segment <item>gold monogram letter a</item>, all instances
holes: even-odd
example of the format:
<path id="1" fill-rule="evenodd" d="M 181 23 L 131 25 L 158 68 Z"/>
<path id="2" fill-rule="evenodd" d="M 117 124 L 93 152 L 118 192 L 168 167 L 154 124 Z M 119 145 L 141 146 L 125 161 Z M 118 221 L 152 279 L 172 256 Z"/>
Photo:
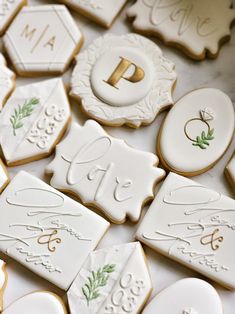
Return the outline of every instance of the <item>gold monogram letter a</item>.
<path id="1" fill-rule="evenodd" d="M 136 65 L 130 61 L 124 58 L 120 57 L 121 59 L 120 63 L 118 65 L 113 72 L 107 81 L 105 81 L 105 82 L 114 87 L 117 88 L 116 86 L 121 79 L 124 79 L 130 82 L 135 83 L 139 82 L 140 81 L 144 79 L 145 74 L 142 68 Z M 134 66 L 134 70 L 133 74 L 128 77 L 123 76 L 132 64 Z"/>

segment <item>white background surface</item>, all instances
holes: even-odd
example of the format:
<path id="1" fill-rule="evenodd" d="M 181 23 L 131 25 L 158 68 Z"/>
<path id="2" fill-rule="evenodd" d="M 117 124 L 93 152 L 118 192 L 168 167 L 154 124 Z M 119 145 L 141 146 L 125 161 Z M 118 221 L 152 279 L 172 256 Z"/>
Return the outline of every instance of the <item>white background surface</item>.
<path id="1" fill-rule="evenodd" d="M 231 41 L 223 46 L 221 52 L 216 60 L 208 60 L 200 62 L 196 62 L 189 59 L 175 49 L 166 47 L 156 40 L 154 40 L 162 49 L 167 57 L 173 61 L 176 65 L 176 71 L 178 75 L 178 79 L 174 93 L 174 99 L 176 100 L 188 91 L 201 87 L 212 87 L 219 88 L 229 95 L 234 103 L 235 99 L 235 28 L 233 28 Z M 4 296 L 5 307 L 18 298 L 33 291 L 42 289 L 55 292 L 62 296 L 66 296 L 64 292 L 57 289 L 45 281 L 24 268 L 12 260 L 0 254 L 0 258 L 4 258 L 8 263 L 8 270 L 9 278 L 7 287 Z M 145 247 L 146 252 L 154 289 L 151 298 L 162 289 L 173 283 L 180 278 L 192 276 L 198 277 L 202 277 L 188 269 L 156 253 Z M 156 153 L 155 148 L 156 136 L 161 122 L 164 117 L 165 113 L 161 113 L 157 118 L 150 126 L 144 127 L 134 130 L 125 127 L 117 128 L 107 128 L 108 132 L 113 135 L 125 139 L 127 143 L 139 149 Z M 223 171 L 226 164 L 230 158 L 235 147 L 235 138 L 223 159 L 212 169 L 203 175 L 193 178 L 197 181 L 228 195 L 232 196 L 230 188 L 223 175 Z M 112 225 L 110 229 L 98 247 L 103 247 L 133 241 L 134 235 L 138 226 L 127 222 L 125 225 Z M 85 41 L 82 50 L 94 39 L 108 31 L 78 15 L 73 12 L 74 17 L 83 31 Z M 21 169 L 23 169 L 45 180 L 44 174 L 44 168 L 48 164 L 52 157 L 35 162 L 19 167 L 9 168 L 12 177 Z M 235 292 L 231 292 L 214 283 L 212 283 L 219 293 L 222 299 L 224 310 L 224 314 L 235 314 Z M 117 20 L 109 32 L 116 34 L 123 34 L 131 31 L 131 24 L 125 20 L 125 10 Z M 72 103 L 73 119 L 83 123 L 87 118 L 81 111 L 79 107 L 76 103 Z M 46 78 L 41 78 L 27 79 L 17 78 L 17 85 L 21 85 L 41 80 Z M 33 5 L 37 3 L 49 3 L 54 1 L 32 0 L 28 2 Z M 70 71 L 64 75 L 65 83 L 69 83 Z M 146 209 L 143 210 L 143 216 Z"/>

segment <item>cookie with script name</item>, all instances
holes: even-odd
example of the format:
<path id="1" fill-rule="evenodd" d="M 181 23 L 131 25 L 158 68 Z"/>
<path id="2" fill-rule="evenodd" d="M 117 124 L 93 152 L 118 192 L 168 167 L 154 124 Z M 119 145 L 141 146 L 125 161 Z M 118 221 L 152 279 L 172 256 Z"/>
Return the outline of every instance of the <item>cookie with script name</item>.
<path id="1" fill-rule="evenodd" d="M 7 165 L 12 166 L 22 164 L 45 157 L 50 155 L 56 145 L 64 133 L 71 118 L 71 113 L 70 106 L 62 79 L 57 78 L 17 87 L 5 105 L 0 116 L 0 142 Z"/>
<path id="2" fill-rule="evenodd" d="M 2 312 L 3 308 L 3 295 L 7 282 L 7 278 L 6 265 L 4 261 L 0 259 L 0 312 Z"/>
<path id="3" fill-rule="evenodd" d="M 199 272 L 209 278 L 219 283 L 228 289 L 235 290 L 235 253 L 233 249 L 235 238 L 235 200 L 224 195 L 185 177 L 170 173 L 162 185 L 156 197 L 139 227 L 137 231 L 136 238 L 148 246 L 174 260 Z"/>
<path id="4" fill-rule="evenodd" d="M 71 314 L 99 314 L 128 313 L 135 314 L 140 313 L 141 309 L 151 293 L 152 287 L 149 273 L 144 252 L 139 242 L 134 242 L 101 249 L 91 253 L 82 267 L 68 292 L 68 298 Z"/>
<path id="5" fill-rule="evenodd" d="M 0 0 L 0 36 L 2 36 L 14 18 L 16 16 L 23 6 L 27 4 L 27 0 Z"/>
<path id="6" fill-rule="evenodd" d="M 157 144 L 157 149 L 159 157 L 164 167 L 172 171 L 185 176 L 194 176 L 202 173 L 208 170 L 216 164 L 225 153 L 232 140 L 235 126 L 235 119 L 233 103 L 227 95 L 218 89 L 208 88 L 203 88 L 189 92 L 177 101 L 174 106 L 169 112 L 162 124 L 158 137 Z"/>
<path id="7" fill-rule="evenodd" d="M 13 179 L 3 192 L 0 197 L 1 218 L 0 223 L 0 250 L 14 259 L 35 273 L 64 290 L 69 288 L 90 252 L 95 248 L 109 227 L 109 223 L 104 219 L 77 202 L 54 189 L 39 179 L 21 170 Z"/>
<path id="8" fill-rule="evenodd" d="M 58 296 L 53 293 L 45 291 L 37 291 L 39 292 L 34 292 L 22 297 L 7 307 L 2 313 L 3 314 L 18 314 L 22 313 L 27 314 L 67 314 L 67 311 L 65 306 L 63 302 Z"/>
<path id="9" fill-rule="evenodd" d="M 157 313 L 172 314 L 206 314 L 210 313 L 217 314 L 223 314 L 223 310 L 221 301 L 219 296 L 216 290 L 210 284 L 205 281 L 195 278 L 187 278 L 178 281 L 170 286 L 161 291 L 157 296 L 153 298 L 149 305 L 145 308 L 142 314 L 153 314 Z M 168 300 L 173 300 L 173 304 Z"/>
<path id="10" fill-rule="evenodd" d="M 10 70 L 7 66 L 6 61 L 2 53 L 0 53 L 0 97 L 0 110 L 1 110 L 7 99 L 10 95 L 15 87 L 15 76 L 14 72 Z"/>
<path id="11" fill-rule="evenodd" d="M 174 64 L 164 56 L 159 47 L 153 42 L 142 36 L 135 34 L 127 34 L 121 36 L 109 35 L 96 39 L 88 48 L 76 57 L 77 63 L 72 74 L 71 85 L 71 95 L 80 101 L 83 109 L 87 114 L 101 123 L 106 125 L 117 126 L 125 124 L 131 127 L 137 128 L 143 124 L 150 124 L 155 118 L 159 112 L 169 107 L 173 104 L 172 95 L 172 90 L 176 80 L 176 74 L 174 70 Z"/>
<path id="12" fill-rule="evenodd" d="M 30 6 L 24 7 L 15 19 L 7 31 L 4 37 L 4 42 L 5 48 L 17 73 L 26 76 L 59 74 L 64 73 L 68 67 L 74 56 L 79 50 L 83 41 L 83 37 L 80 31 L 68 10 L 64 5 L 45 5 L 41 6 Z"/>
<path id="13" fill-rule="evenodd" d="M 164 170 L 157 168 L 158 162 L 157 156 L 151 153 L 140 151 L 129 146 L 122 140 L 114 138 L 107 134 L 103 128 L 98 123 L 93 120 L 88 120 L 84 126 L 80 126 L 76 123 L 72 124 L 70 131 L 65 138 L 56 148 L 56 154 L 54 160 L 46 167 L 46 172 L 52 175 L 50 183 L 55 188 L 75 195 L 81 199 L 84 204 L 91 205 L 101 210 L 109 219 L 115 223 L 124 223 L 128 216 L 132 222 L 137 222 L 140 217 L 142 207 L 145 202 L 153 198 L 153 191 L 154 185 L 162 179 L 165 174 Z"/>
<path id="14" fill-rule="evenodd" d="M 8 172 L 4 164 L 0 158 L 0 193 L 2 192 L 9 182 L 10 180 Z"/>
<path id="15" fill-rule="evenodd" d="M 59 1 L 67 5 L 73 9 L 80 14 L 81 14 L 87 17 L 93 21 L 103 26 L 108 28 L 112 25 L 114 21 L 121 11 L 125 4 L 126 4 L 127 0 L 111 0 L 113 1 L 107 0 L 61 0 Z"/>
<path id="16" fill-rule="evenodd" d="M 234 152 L 232 157 L 226 166 L 225 171 L 225 175 L 232 188 L 232 189 L 235 194 L 235 152 Z"/>
<path id="17" fill-rule="evenodd" d="M 158 36 L 167 44 L 179 48 L 189 56 L 194 59 L 201 60 L 206 57 L 215 58 L 218 54 L 221 44 L 229 38 L 231 33 L 230 27 L 235 19 L 235 10 L 231 8 L 232 5 L 231 0 L 169 0 L 137 0 L 135 4 L 129 9 L 127 14 L 129 18 L 133 20 L 133 26 L 136 31 Z"/>

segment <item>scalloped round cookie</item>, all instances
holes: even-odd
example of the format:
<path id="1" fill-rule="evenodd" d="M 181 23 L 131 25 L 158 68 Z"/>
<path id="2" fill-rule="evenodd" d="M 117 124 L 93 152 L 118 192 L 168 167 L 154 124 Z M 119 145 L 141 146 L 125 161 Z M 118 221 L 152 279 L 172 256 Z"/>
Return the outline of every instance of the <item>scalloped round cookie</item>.
<path id="1" fill-rule="evenodd" d="M 117 126 L 125 124 L 131 127 L 138 127 L 142 124 L 150 124 L 155 118 L 159 112 L 165 109 L 173 104 L 172 95 L 172 90 L 176 80 L 176 74 L 174 70 L 174 64 L 163 56 L 162 52 L 155 43 L 139 35 L 133 34 L 121 35 L 123 36 L 107 35 L 97 39 L 82 53 L 76 57 L 77 63 L 72 74 L 71 85 L 71 95 L 81 101 L 82 107 L 87 114 L 93 118 L 106 125 Z"/>
<path id="2" fill-rule="evenodd" d="M 158 135 L 157 146 L 158 154 L 164 167 L 174 172 L 187 176 L 193 176 L 204 172 L 214 166 L 223 155 L 231 142 L 234 132 L 235 123 L 234 108 L 232 102 L 228 96 L 220 90 L 211 88 L 201 88 L 190 92 L 177 101 L 173 108 L 171 109 L 162 125 Z"/>
<path id="3" fill-rule="evenodd" d="M 158 313 L 165 314 L 218 314 L 223 314 L 222 304 L 219 296 L 217 292 L 210 284 L 205 281 L 195 278 L 187 278 L 178 281 L 172 285 L 162 291 L 150 302 L 148 306 L 144 309 L 143 314 L 154 314 Z"/>
<path id="4" fill-rule="evenodd" d="M 232 4 L 232 0 L 163 0 L 137 0 L 135 4 L 129 8 L 127 14 L 129 18 L 133 20 L 133 28 L 139 32 L 160 37 L 166 44 L 174 46 L 180 49 L 193 59 L 200 60 L 204 59 L 206 56 L 214 58 L 218 55 L 220 45 L 230 37 L 232 23 L 235 19 L 235 10 L 231 8 Z"/>

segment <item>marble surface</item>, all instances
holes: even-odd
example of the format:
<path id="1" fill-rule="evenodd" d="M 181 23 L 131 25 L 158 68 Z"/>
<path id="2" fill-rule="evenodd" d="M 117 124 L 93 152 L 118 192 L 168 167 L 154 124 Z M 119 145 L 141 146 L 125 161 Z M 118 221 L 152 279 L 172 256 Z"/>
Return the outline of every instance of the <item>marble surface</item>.
<path id="1" fill-rule="evenodd" d="M 230 41 L 223 46 L 217 59 L 215 60 L 207 60 L 200 62 L 196 62 L 189 59 L 175 49 L 166 47 L 157 40 L 153 39 L 162 49 L 165 55 L 175 63 L 178 76 L 176 87 L 174 93 L 174 100 L 176 100 L 190 90 L 202 87 L 214 87 L 222 90 L 229 95 L 235 103 L 235 26 L 232 31 L 232 37 Z M 7 288 L 5 293 L 4 300 L 6 306 L 18 298 L 32 291 L 41 289 L 54 291 L 66 299 L 64 292 L 60 291 L 42 279 L 31 273 L 15 262 L 6 257 L 1 254 L 0 258 L 4 257 L 8 264 L 8 271 L 9 275 Z M 181 278 L 192 276 L 203 278 L 200 275 L 156 253 L 145 247 L 147 255 L 154 289 L 151 298 L 159 291 Z M 134 130 L 125 127 L 117 128 L 107 128 L 108 132 L 113 135 L 118 137 L 125 138 L 126 142 L 136 148 L 146 151 L 155 152 L 156 140 L 156 136 L 161 122 L 164 117 L 165 113 L 161 113 L 157 118 L 150 126 L 144 127 Z M 232 192 L 224 176 L 223 171 L 235 148 L 235 139 L 234 139 L 227 152 L 216 166 L 206 173 L 194 178 L 197 181 L 230 196 Z M 73 12 L 74 17 L 78 23 L 82 30 L 85 38 L 83 49 L 97 37 L 108 32 L 116 34 L 123 34 L 131 31 L 131 24 L 125 20 L 125 9 L 122 15 L 116 21 L 111 30 L 107 31 L 93 23 Z M 110 229 L 98 247 L 103 247 L 132 241 L 136 230 L 138 226 L 128 222 L 123 225 L 112 225 Z M 49 163 L 52 157 L 36 162 L 25 165 L 8 169 L 13 177 L 21 168 L 45 180 L 47 179 L 43 175 L 45 166 Z M 224 314 L 234 314 L 235 298 L 235 292 L 231 292 L 212 282 L 222 299 L 224 310 Z M 73 119 L 83 123 L 87 118 L 81 111 L 79 107 L 76 103 L 72 103 Z M 17 85 L 21 85 L 41 80 L 46 78 L 31 78 L 29 79 L 17 78 Z M 33 5 L 40 3 L 48 3 L 54 1 L 30 0 L 29 3 Z M 71 72 L 71 68 L 64 76 L 64 81 L 68 83 Z M 129 1 L 128 6 L 133 2 Z M 143 217 L 146 207 L 143 212 Z"/>

